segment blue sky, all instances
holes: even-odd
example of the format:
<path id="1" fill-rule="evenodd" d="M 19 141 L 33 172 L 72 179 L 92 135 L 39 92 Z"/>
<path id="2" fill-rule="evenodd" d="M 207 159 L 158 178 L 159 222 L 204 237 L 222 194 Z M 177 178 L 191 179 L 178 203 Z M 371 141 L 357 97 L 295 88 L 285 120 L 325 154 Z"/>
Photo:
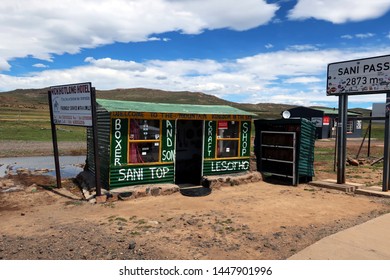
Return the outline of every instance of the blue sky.
<path id="1" fill-rule="evenodd" d="M 326 74 L 327 64 L 335 62 L 390 54 L 390 0 L 275 0 L 269 1 L 255 0 L 104 0 L 3 0 L 0 9 L 0 92 L 21 88 L 39 88 L 66 83 L 91 82 L 98 90 L 139 87 L 178 91 L 199 91 L 232 101 L 250 103 L 281 103 L 308 106 L 316 105 L 337 107 L 337 98 L 326 96 Z M 385 102 L 384 94 L 357 95 L 349 98 L 349 107 L 371 107 L 373 102 Z"/>

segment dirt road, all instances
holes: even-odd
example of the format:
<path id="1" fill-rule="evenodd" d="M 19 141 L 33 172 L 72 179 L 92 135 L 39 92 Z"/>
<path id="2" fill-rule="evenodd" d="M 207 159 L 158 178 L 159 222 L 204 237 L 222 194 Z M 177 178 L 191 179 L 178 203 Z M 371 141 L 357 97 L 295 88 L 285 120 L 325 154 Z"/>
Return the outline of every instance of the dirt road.
<path id="1" fill-rule="evenodd" d="M 32 185 L 21 191 L 0 193 L 0 259 L 285 259 L 323 237 L 390 211 L 389 200 L 371 197 L 350 195 L 340 192 L 312 187 L 304 184 L 297 187 L 275 185 L 261 182 L 233 187 L 224 187 L 219 190 L 214 190 L 208 196 L 198 197 L 183 196 L 179 193 L 163 196 L 138 198 L 133 200 L 94 204 L 76 199 L 77 190 L 73 188 L 53 189 Z M 34 179 L 42 185 L 50 185 L 51 182 Z M 30 178 L 30 183 L 35 180 Z"/>

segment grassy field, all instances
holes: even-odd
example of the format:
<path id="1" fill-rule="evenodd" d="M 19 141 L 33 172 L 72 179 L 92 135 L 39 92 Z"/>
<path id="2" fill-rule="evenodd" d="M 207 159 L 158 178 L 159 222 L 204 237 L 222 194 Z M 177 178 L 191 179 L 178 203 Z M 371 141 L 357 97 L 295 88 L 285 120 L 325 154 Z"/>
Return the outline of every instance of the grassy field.
<path id="1" fill-rule="evenodd" d="M 48 108 L 7 107 L 0 106 L 0 140 L 16 140 L 39 141 L 51 141 L 51 132 L 50 117 Z M 86 128 L 82 127 L 62 126 L 57 126 L 57 135 L 58 141 L 82 141 L 86 139 Z"/>

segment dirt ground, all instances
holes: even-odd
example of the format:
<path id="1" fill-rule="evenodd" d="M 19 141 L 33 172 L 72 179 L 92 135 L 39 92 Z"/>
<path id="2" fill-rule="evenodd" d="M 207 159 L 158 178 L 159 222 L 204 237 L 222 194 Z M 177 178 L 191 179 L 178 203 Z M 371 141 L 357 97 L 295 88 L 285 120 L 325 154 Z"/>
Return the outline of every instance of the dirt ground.
<path id="1" fill-rule="evenodd" d="M 301 184 L 296 187 L 263 181 L 235 186 L 228 186 L 213 190 L 209 195 L 194 197 L 184 196 L 179 192 L 169 195 L 143 197 L 135 199 L 94 204 L 82 199 L 80 190 L 70 181 L 65 181 L 62 188 L 55 188 L 55 179 L 47 176 L 20 175 L 6 179 L 9 184 L 14 183 L 18 188 L 14 191 L 4 191 L 8 187 L 0 184 L 0 259 L 182 259 L 186 260 L 237 259 L 285 259 L 324 237 L 386 213 L 390 212 L 390 199 L 350 194 L 334 190 L 317 188 L 306 184 Z M 322 164 L 316 162 L 316 179 L 325 179 L 336 175 L 320 169 Z M 359 166 L 354 172 L 361 174 L 364 167 Z M 365 181 L 370 179 L 353 177 L 355 181 Z M 379 175 L 371 172 L 367 178 Z M 325 141 L 317 145 L 331 145 Z"/>

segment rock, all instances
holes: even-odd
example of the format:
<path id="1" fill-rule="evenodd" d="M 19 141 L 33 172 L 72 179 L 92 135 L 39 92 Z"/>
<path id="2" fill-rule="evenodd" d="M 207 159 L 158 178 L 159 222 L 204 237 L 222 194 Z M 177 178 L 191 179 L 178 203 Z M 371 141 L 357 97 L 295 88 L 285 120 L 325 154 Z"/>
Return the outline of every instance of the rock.
<path id="1" fill-rule="evenodd" d="M 83 194 L 86 200 L 90 200 L 94 197 L 94 193 L 91 192 L 85 189 L 82 189 Z"/>
<path id="2" fill-rule="evenodd" d="M 350 165 L 355 166 L 359 166 L 359 161 L 355 159 L 348 158 L 347 161 Z"/>
<path id="3" fill-rule="evenodd" d="M 132 198 L 134 198 L 133 192 L 129 192 L 131 191 L 127 192 L 123 192 L 118 194 L 118 198 L 121 200 L 128 200 Z"/>
<path id="4" fill-rule="evenodd" d="M 91 171 L 85 170 L 84 170 L 77 175 L 75 179 L 76 182 L 80 187 L 89 191 L 95 190 L 96 188 L 95 180 L 95 176 Z"/>
<path id="5" fill-rule="evenodd" d="M 128 249 L 133 250 L 134 250 L 136 246 L 136 242 L 132 240 L 129 244 Z"/>
<path id="6" fill-rule="evenodd" d="M 23 190 L 23 187 L 19 186 L 15 186 L 2 190 L 3 193 L 12 192 L 20 191 Z"/>
<path id="7" fill-rule="evenodd" d="M 152 196 L 159 196 L 161 192 L 161 188 L 159 187 L 152 187 L 150 192 Z"/>

